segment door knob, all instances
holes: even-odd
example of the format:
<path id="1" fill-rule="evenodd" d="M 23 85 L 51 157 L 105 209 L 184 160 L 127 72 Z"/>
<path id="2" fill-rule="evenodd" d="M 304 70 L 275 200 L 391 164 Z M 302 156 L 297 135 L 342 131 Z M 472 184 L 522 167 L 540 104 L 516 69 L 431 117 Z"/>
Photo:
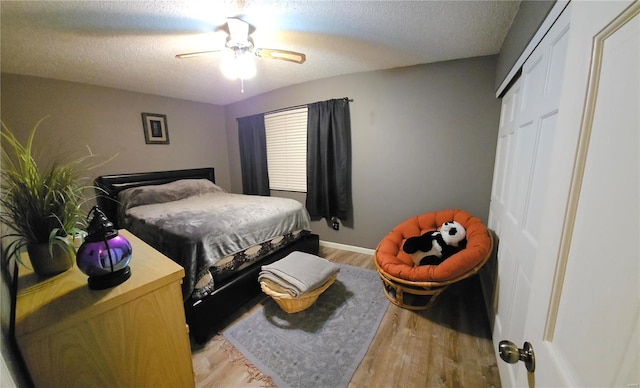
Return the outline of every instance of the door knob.
<path id="1" fill-rule="evenodd" d="M 531 372 L 535 372 L 535 356 L 533 348 L 529 342 L 525 342 L 522 349 L 520 349 L 511 341 L 504 340 L 499 342 L 499 354 L 502 360 L 508 363 L 514 364 L 522 360 L 525 364 L 527 371 Z"/>

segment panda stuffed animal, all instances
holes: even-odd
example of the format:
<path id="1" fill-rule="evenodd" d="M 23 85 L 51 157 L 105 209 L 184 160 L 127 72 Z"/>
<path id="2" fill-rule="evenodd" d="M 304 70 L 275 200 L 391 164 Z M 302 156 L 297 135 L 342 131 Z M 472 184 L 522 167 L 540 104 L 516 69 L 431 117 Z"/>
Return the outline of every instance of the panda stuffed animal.
<path id="1" fill-rule="evenodd" d="M 439 231 L 441 234 L 445 244 L 443 247 L 443 260 L 449 257 L 463 249 L 466 248 L 466 230 L 461 224 L 455 221 L 449 221 L 451 222 L 446 222 L 440 227 Z"/>
<path id="2" fill-rule="evenodd" d="M 423 265 L 438 265 L 452 255 L 466 247 L 466 230 L 462 225 L 455 221 L 451 221 L 443 223 L 438 231 L 429 231 L 419 236 L 411 237 L 406 240 L 402 247 L 403 251 L 410 255 L 416 266 Z"/>
<path id="3" fill-rule="evenodd" d="M 410 255 L 416 266 L 421 265 L 421 261 L 429 262 L 442 260 L 442 247 L 445 243 L 439 231 L 429 231 L 419 236 L 409 237 L 404 243 L 402 248 L 404 252 Z"/>

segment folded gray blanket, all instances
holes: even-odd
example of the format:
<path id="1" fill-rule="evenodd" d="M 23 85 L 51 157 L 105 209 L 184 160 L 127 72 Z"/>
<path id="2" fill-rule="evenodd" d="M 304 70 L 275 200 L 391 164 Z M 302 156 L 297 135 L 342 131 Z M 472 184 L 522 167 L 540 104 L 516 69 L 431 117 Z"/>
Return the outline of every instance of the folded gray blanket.
<path id="1" fill-rule="evenodd" d="M 281 287 L 293 296 L 298 297 L 307 292 L 312 291 L 322 285 L 333 275 L 339 271 L 339 267 L 335 264 L 327 260 L 314 255 L 308 254 L 303 252 L 295 251 L 284 258 L 271 264 L 262 266 L 258 278 L 259 281 L 266 279 L 276 284 Z"/>

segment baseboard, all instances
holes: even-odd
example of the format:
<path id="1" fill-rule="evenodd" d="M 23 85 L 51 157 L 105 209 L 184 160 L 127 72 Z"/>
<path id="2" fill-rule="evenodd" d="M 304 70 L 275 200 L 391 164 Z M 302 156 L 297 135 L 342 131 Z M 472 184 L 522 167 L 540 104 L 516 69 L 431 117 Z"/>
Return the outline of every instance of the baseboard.
<path id="1" fill-rule="evenodd" d="M 375 250 L 373 249 L 366 248 L 355 246 L 343 244 L 331 242 L 320 240 L 320 246 L 331 248 L 344 250 L 359 253 L 371 255 L 375 254 Z"/>

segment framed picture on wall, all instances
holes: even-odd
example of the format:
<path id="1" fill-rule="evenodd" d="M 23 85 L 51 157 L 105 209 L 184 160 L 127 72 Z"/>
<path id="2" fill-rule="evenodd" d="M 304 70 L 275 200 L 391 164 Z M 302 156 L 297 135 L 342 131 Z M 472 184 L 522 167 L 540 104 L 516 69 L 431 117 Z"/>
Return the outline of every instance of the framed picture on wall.
<path id="1" fill-rule="evenodd" d="M 169 144 L 169 137 L 168 132 L 166 115 L 153 113 L 142 113 L 142 117 L 144 133 L 146 144 Z"/>

